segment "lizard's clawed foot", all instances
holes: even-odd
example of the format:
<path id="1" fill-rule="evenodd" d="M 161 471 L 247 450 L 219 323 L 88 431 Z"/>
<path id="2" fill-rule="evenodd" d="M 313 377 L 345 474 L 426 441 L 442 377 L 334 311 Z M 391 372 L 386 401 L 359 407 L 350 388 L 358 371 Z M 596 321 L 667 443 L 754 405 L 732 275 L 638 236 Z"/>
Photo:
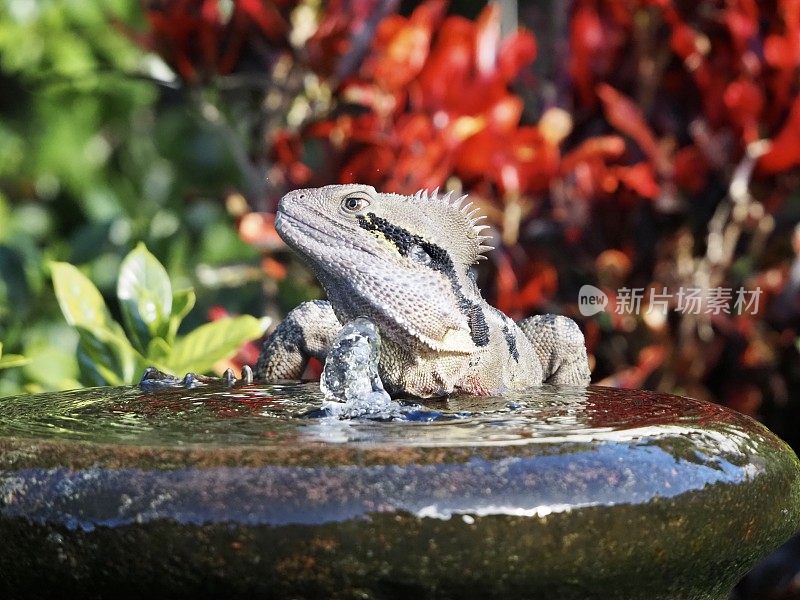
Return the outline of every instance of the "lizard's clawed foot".
<path id="1" fill-rule="evenodd" d="M 584 386 L 590 383 L 591 376 L 584 337 L 578 325 L 571 319 L 562 315 L 545 314 L 531 317 L 522 321 L 518 325 L 530 340 L 536 351 L 543 368 L 543 382 L 550 384 Z"/>
<path id="2" fill-rule="evenodd" d="M 247 385 L 253 382 L 253 372 L 250 366 L 245 365 L 242 370 L 240 378 L 236 378 L 234 371 L 230 368 L 225 371 L 221 377 L 208 376 L 192 373 L 188 373 L 182 378 L 166 373 L 154 367 L 147 367 L 139 383 L 139 388 L 147 390 L 165 388 L 183 388 L 188 389 L 212 383 L 221 383 L 229 387 L 239 384 Z"/>

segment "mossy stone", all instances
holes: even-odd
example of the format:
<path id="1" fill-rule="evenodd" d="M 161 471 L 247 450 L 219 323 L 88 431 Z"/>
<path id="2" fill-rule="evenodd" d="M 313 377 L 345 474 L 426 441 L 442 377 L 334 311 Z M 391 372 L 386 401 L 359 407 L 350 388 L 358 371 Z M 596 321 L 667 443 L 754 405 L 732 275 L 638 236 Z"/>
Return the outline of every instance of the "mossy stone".
<path id="1" fill-rule="evenodd" d="M 513 398 L 457 398 L 408 409 L 408 421 L 339 421 L 312 417 L 319 399 L 312 384 L 145 392 L 126 387 L 0 399 L 0 596 L 167 597 L 261 596 L 295 598 L 725 598 L 739 577 L 800 527 L 800 463 L 787 445 L 755 421 L 723 407 L 691 399 L 640 391 L 541 387 Z"/>

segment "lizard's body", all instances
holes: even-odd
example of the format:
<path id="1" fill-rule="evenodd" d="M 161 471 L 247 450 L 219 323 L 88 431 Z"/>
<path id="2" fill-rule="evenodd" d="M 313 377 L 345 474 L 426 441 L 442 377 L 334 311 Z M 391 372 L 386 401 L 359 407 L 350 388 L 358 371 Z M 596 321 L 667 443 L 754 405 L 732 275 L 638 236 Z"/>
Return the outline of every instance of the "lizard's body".
<path id="1" fill-rule="evenodd" d="M 377 325 L 382 341 L 378 371 L 384 386 L 393 395 L 438 396 L 456 392 L 484 395 L 529 387 L 544 382 L 584 385 L 589 383 L 589 371 L 583 337 L 577 325 L 568 318 L 550 315 L 533 317 L 518 324 L 483 300 L 469 268 L 487 251 L 475 211 L 461 206 L 463 198 L 453 201 L 449 196 L 421 192 L 412 196 L 379 193 L 367 185 L 337 185 L 291 192 L 280 201 L 275 225 L 283 240 L 304 258 L 327 292 L 328 301 L 305 302 L 293 310 L 266 341 L 254 374 L 263 381 L 300 378 L 311 355 L 323 361 L 344 324 L 364 316 Z"/>

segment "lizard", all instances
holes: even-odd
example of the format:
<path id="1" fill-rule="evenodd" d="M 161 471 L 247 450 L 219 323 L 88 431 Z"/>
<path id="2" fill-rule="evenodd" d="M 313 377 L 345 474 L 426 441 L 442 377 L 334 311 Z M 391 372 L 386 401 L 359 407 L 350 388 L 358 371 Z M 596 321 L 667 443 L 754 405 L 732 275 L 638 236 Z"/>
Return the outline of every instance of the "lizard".
<path id="1" fill-rule="evenodd" d="M 291 191 L 281 198 L 276 212 L 275 227 L 282 240 L 303 259 L 327 293 L 327 300 L 306 301 L 292 310 L 265 341 L 253 374 L 256 380 L 270 382 L 301 377 L 311 356 L 323 362 L 344 325 L 363 317 L 375 325 L 381 342 L 377 375 L 391 396 L 437 397 L 451 394 L 496 395 L 545 383 L 587 386 L 591 378 L 583 334 L 575 321 L 560 315 L 538 315 L 516 322 L 483 300 L 472 267 L 490 251 L 479 211 L 463 196 L 424 190 L 411 195 L 381 193 L 367 184 L 344 184 Z"/>

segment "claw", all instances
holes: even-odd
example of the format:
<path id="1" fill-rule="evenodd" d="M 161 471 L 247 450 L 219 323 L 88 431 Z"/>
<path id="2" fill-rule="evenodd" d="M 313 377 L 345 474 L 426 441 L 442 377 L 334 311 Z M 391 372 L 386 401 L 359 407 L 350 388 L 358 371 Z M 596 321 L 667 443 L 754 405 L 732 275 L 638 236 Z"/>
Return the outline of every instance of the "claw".
<path id="1" fill-rule="evenodd" d="M 189 389 L 218 382 L 223 384 L 227 387 L 232 387 L 238 384 L 247 385 L 253 383 L 254 376 L 252 368 L 246 365 L 242 369 L 241 378 L 237 379 L 233 370 L 228 368 L 220 378 L 193 373 L 188 373 L 182 378 L 163 372 L 154 367 L 147 367 L 139 383 L 140 389 L 147 390 L 165 388 L 180 388 Z"/>
<path id="2" fill-rule="evenodd" d="M 184 377 L 182 381 L 182 387 L 189 389 L 210 383 L 216 380 L 217 382 L 220 378 L 206 376 L 193 373 L 187 373 Z"/>
<path id="3" fill-rule="evenodd" d="M 176 387 L 182 385 L 182 383 L 180 379 L 170 374 L 162 372 L 154 367 L 147 367 L 139 383 L 139 387 L 143 389 L 169 387 Z"/>

